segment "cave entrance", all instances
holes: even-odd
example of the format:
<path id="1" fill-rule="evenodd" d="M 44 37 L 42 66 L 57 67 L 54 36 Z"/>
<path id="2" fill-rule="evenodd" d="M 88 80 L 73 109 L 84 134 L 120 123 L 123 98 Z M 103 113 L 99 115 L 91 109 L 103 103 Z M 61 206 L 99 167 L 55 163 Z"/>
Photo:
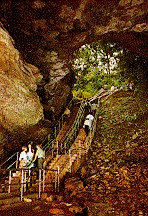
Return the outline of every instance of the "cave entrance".
<path id="1" fill-rule="evenodd" d="M 128 83 L 131 82 L 135 83 L 139 89 L 139 85 L 144 88 L 146 87 L 147 73 L 146 74 L 147 68 L 147 58 L 133 53 L 124 47 L 117 43 L 107 41 L 103 40 L 99 40 L 101 41 L 90 43 L 92 44 L 86 44 L 80 47 L 78 50 L 74 52 L 74 58 L 72 66 L 72 70 L 75 75 L 76 81 L 73 88 L 73 97 L 79 99 L 88 98 L 98 93 L 99 89 L 105 86 L 110 89 L 113 86 L 118 89 L 123 88 L 125 89 Z"/>

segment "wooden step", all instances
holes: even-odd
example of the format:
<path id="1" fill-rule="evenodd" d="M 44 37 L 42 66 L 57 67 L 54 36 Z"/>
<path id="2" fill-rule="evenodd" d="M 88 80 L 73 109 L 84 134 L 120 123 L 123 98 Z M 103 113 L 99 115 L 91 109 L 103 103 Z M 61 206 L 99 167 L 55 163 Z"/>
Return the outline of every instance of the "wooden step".
<path id="1" fill-rule="evenodd" d="M 57 155 L 47 167 L 49 169 L 53 169 L 53 168 L 56 164 L 61 156 L 62 155 Z"/>
<path id="2" fill-rule="evenodd" d="M 46 176 L 45 179 L 46 184 L 47 183 L 51 183 L 55 181 L 56 175 L 55 177 L 56 173 L 54 172 L 52 173 L 51 174 Z"/>
<path id="3" fill-rule="evenodd" d="M 44 192 L 50 192 L 50 193 L 55 191 L 55 185 L 53 184 L 49 184 L 47 185 L 45 184 Z"/>
<path id="4" fill-rule="evenodd" d="M 21 185 L 17 184 L 19 185 L 11 185 L 10 188 L 10 192 L 16 192 L 14 191 L 18 192 L 20 189 Z M 7 185 L 5 188 L 5 192 L 8 192 L 9 187 Z"/>
<path id="5" fill-rule="evenodd" d="M 19 184 L 20 182 L 20 178 L 18 177 L 12 177 L 11 182 L 13 184 Z"/>

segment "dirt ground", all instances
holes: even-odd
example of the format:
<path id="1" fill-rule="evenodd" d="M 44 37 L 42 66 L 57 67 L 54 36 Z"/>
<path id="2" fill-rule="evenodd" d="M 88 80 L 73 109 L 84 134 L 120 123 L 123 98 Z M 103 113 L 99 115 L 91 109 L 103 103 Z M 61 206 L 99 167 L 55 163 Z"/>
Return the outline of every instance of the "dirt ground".
<path id="1" fill-rule="evenodd" d="M 87 188 L 88 194 L 91 194 L 91 201 L 109 204 L 114 211 L 113 215 L 122 215 L 143 216 L 148 215 L 148 142 L 147 144 L 148 136 L 148 99 L 146 94 L 141 95 L 141 97 L 133 92 L 119 91 L 102 103 L 97 124 L 97 128 L 94 140 L 90 149 L 88 159 L 81 169 L 80 174 Z M 102 215 L 111 215 L 108 213 Z"/>

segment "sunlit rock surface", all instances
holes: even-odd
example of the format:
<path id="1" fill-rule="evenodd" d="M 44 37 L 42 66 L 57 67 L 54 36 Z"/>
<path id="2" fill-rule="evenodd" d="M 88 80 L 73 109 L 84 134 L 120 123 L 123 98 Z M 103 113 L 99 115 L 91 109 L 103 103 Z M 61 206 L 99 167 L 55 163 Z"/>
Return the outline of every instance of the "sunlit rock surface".
<path id="1" fill-rule="evenodd" d="M 43 107 L 36 92 L 37 88 L 41 81 L 43 76 L 40 73 L 37 67 L 34 66 L 25 62 L 21 56 L 20 52 L 15 48 L 15 44 L 12 38 L 1 23 L 0 28 L 0 159 L 8 152 L 19 150 L 18 146 L 28 142 L 29 140 L 36 139 L 36 137 L 46 136 L 49 132 L 43 124 L 36 126 L 40 121 L 44 119 L 43 111 Z M 38 133 L 35 132 L 37 129 Z M 49 125 L 46 127 L 49 128 Z"/>
<path id="2" fill-rule="evenodd" d="M 14 42 L 7 32 L 1 26 L 0 31 L 0 78 L 1 82 L 0 83 L 0 123 L 3 128 L 11 131 L 18 128 L 25 128 L 31 125 L 35 125 L 40 120 L 43 118 L 43 109 L 38 96 L 36 92 L 37 88 L 37 84 L 41 81 L 42 77 L 38 69 L 34 66 L 30 64 L 25 63 L 21 58 L 19 51 L 14 47 Z"/>

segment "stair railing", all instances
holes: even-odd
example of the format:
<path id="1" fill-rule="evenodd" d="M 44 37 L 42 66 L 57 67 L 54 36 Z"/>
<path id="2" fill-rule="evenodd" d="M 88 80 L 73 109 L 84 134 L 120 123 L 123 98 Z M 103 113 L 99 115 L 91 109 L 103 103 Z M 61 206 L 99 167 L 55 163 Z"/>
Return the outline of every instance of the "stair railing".
<path id="1" fill-rule="evenodd" d="M 89 133 L 87 137 L 85 142 L 82 144 L 84 145 L 82 148 L 81 140 L 77 141 L 79 142 L 77 147 L 77 149 L 74 145 L 70 147 L 68 151 L 69 155 L 70 173 L 71 171 L 72 173 L 73 167 L 72 169 L 73 164 L 72 162 L 72 158 L 74 155 L 76 151 L 77 156 L 78 158 L 79 156 L 80 160 L 85 153 L 85 156 L 91 144 L 94 134 L 96 130 L 97 116 L 98 118 L 99 109 L 96 110 L 96 111 L 92 125 L 92 129 Z M 98 104 L 100 104 L 99 98 L 98 100 Z M 74 137 L 74 134 L 73 135 Z"/>
<path id="2" fill-rule="evenodd" d="M 10 169 L 15 163 L 16 167 L 17 170 L 18 166 L 18 162 L 19 156 L 19 152 L 14 153 L 12 156 L 11 156 L 5 161 L 0 165 L 1 170 L 2 168 L 6 163 L 7 165 L 7 161 L 8 162 L 12 159 L 14 159 L 14 161 L 14 162 L 7 167 L 7 169 Z M 15 158 L 17 159 L 15 160 L 14 157 Z"/>
<path id="3" fill-rule="evenodd" d="M 46 136 L 51 138 L 50 139 L 43 147 L 43 148 L 46 152 L 49 146 L 49 150 L 51 150 L 51 146 L 50 145 L 56 137 L 59 132 L 61 129 L 63 125 L 63 118 L 64 114 L 62 114 L 62 115 L 58 122 L 54 127 L 50 135 L 49 133 L 48 135 Z M 1 164 L 0 163 L 0 167 L 1 169 L 4 165 L 8 164 L 6 163 L 8 162 L 15 157 L 16 157 L 16 161 L 14 158 L 14 161 L 11 163 L 10 164 L 6 169 L 9 169 L 13 167 L 15 163 L 15 167 L 16 169 L 18 168 L 19 158 L 19 152 L 16 152 L 12 155 L 5 161 Z M 68 107 L 68 108 L 72 108 L 71 107 L 73 103 L 73 99 L 69 102 Z"/>
<path id="4" fill-rule="evenodd" d="M 25 168 L 23 169 L 10 169 L 9 172 L 8 188 L 8 192 L 10 195 L 12 188 L 11 190 L 12 182 L 12 177 L 14 172 L 19 171 L 21 173 L 20 180 L 20 200 L 23 201 L 24 195 L 24 194 L 27 190 L 27 183 L 30 184 L 32 183 L 30 176 L 31 176 L 31 171 L 34 169 L 30 168 Z M 46 188 L 45 181 L 46 183 L 45 179 L 46 171 L 45 169 L 37 169 L 35 170 L 39 170 L 39 185 L 38 196 L 39 200 L 41 197 L 41 193 L 45 191 L 45 186 Z M 55 192 L 59 192 L 60 180 L 59 175 L 60 171 L 60 167 L 58 165 L 57 170 L 50 170 L 54 172 L 55 172 L 55 179 L 54 184 Z M 29 176 L 27 179 L 27 174 L 29 174 Z"/>
<path id="5" fill-rule="evenodd" d="M 96 126 L 99 110 L 98 108 L 96 111 L 92 125 L 92 129 L 89 133 L 86 139 L 85 143 L 87 150 L 86 150 L 87 152 L 91 144 L 92 140 L 94 136 L 94 134 L 96 130 Z M 98 104 L 100 104 L 99 98 L 98 100 Z"/>
<path id="6" fill-rule="evenodd" d="M 11 177 L 12 174 L 10 169 L 9 174 L 9 181 L 8 185 L 9 183 L 8 188 L 8 193 L 12 192 L 11 191 L 11 185 L 12 175 Z"/>
<path id="7" fill-rule="evenodd" d="M 82 110 L 82 106 L 81 109 L 82 112 L 80 113 L 77 113 L 77 117 L 74 124 L 73 125 L 72 129 L 69 132 L 69 133 L 71 136 L 71 137 L 67 137 L 70 138 L 68 141 L 70 140 L 72 143 L 72 136 L 73 138 L 74 139 L 76 139 L 76 133 L 78 129 L 79 131 L 80 119 L 82 119 L 82 118 L 81 114 L 83 114 L 85 105 Z M 84 143 L 86 146 L 86 152 L 88 147 L 89 148 L 90 145 L 95 132 L 97 119 L 98 113 L 99 112 L 97 108 L 94 118 L 94 120 L 92 125 L 92 129 L 89 134 L 88 137 L 87 141 Z M 72 172 L 72 156 L 75 154 L 72 152 L 76 151 L 80 152 L 78 153 L 80 158 L 81 158 L 83 153 L 82 150 L 81 142 L 79 142 L 79 145 L 77 150 L 72 148 L 68 150 L 69 154 L 69 160 L 70 168 L 70 172 Z M 60 183 L 59 178 L 60 168 L 58 165 L 57 170 L 57 171 L 55 183 L 55 191 L 56 189 L 56 183 L 57 185 L 58 190 L 57 188 L 58 192 L 59 190 L 59 185 Z M 40 197 L 41 189 L 40 191 L 41 186 L 39 186 L 39 199 Z M 57 141 L 57 149 L 59 148 L 58 144 L 59 144 Z M 77 128 L 76 129 L 75 131 L 73 127 Z M 66 144 L 66 148 L 68 147 Z M 99 99 L 98 102 L 99 104 Z M 41 178 L 40 176 L 39 179 Z M 44 186 L 44 183 L 43 184 Z"/>
<path id="8" fill-rule="evenodd" d="M 56 174 L 57 180 L 56 179 L 57 185 L 57 192 L 59 192 L 60 184 L 60 180 L 59 176 L 60 172 L 60 166 L 58 166 L 57 169 L 57 176 Z"/>
<path id="9" fill-rule="evenodd" d="M 61 117 L 57 123 L 54 127 L 52 132 L 52 136 L 51 139 L 55 138 L 53 139 L 56 139 L 57 136 L 63 125 L 64 119 L 64 112 Z M 68 106 L 69 110 L 71 108 L 73 101 L 73 99 L 69 102 Z"/>
<path id="10" fill-rule="evenodd" d="M 65 149 L 65 153 L 68 153 L 68 151 L 70 147 L 70 143 L 73 142 L 76 137 L 77 133 L 80 128 L 80 125 L 84 116 L 85 101 L 82 101 L 76 117 L 74 122 L 72 126 L 68 132 L 67 133 L 63 142 L 62 147 L 63 148 Z"/>

